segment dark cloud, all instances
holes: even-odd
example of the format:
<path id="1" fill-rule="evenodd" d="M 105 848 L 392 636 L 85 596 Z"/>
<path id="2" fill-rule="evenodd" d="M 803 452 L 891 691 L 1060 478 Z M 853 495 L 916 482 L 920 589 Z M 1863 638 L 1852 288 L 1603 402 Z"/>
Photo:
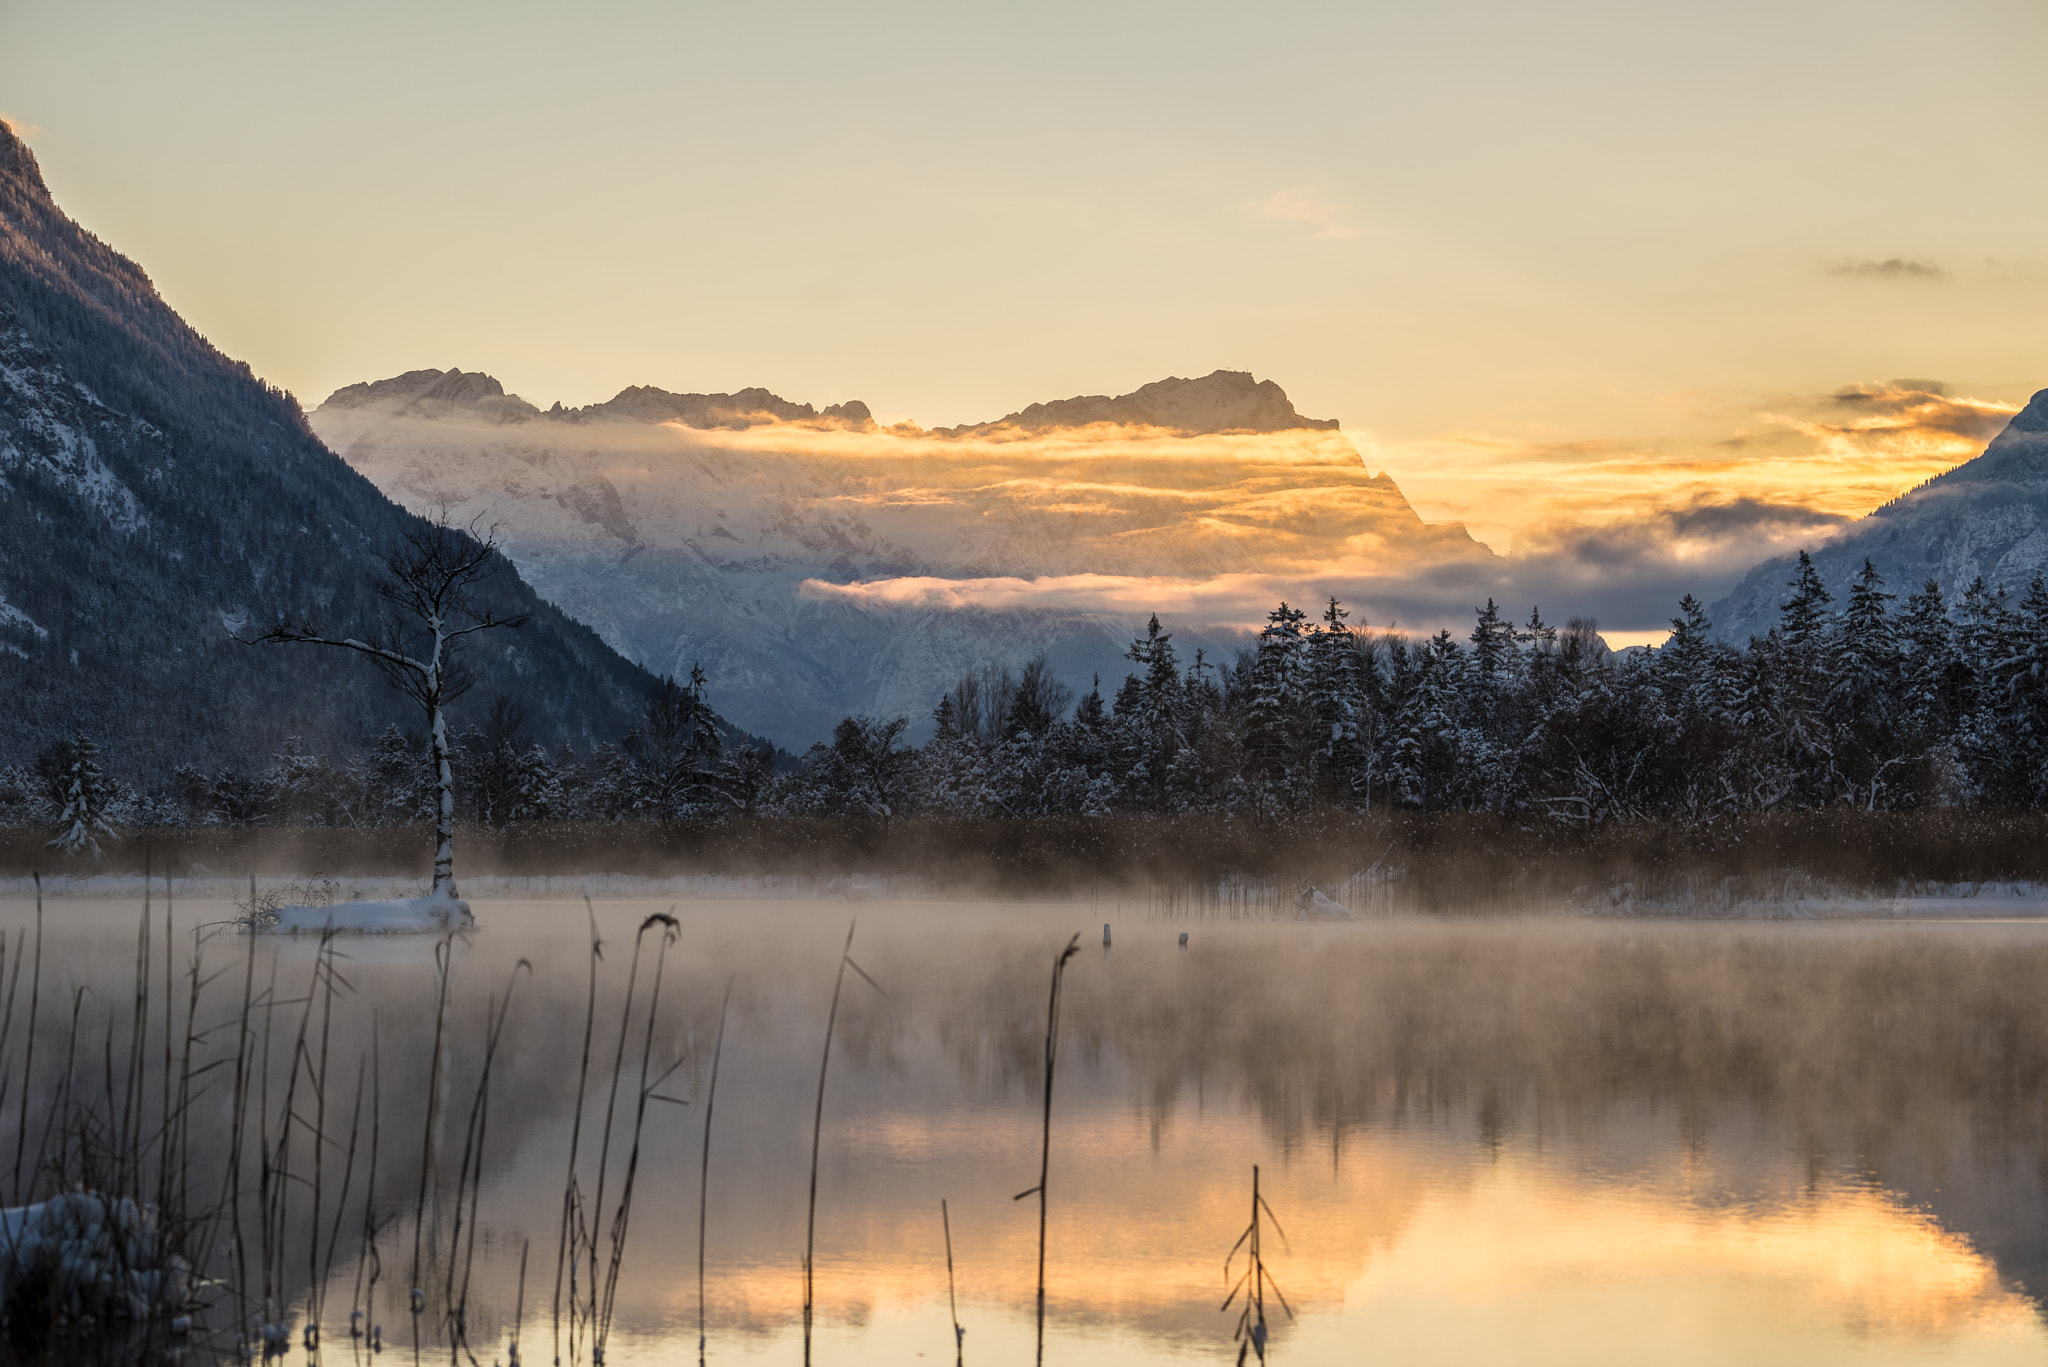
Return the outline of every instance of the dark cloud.
<path id="1" fill-rule="evenodd" d="M 1834 411 L 1849 419 L 1840 425 L 1821 424 L 1822 429 L 1838 435 L 1853 436 L 1863 445 L 1911 434 L 1937 434 L 1986 442 L 2006 425 L 2014 411 L 2011 405 L 1953 396 L 1944 382 L 1922 379 L 1899 379 L 1884 383 L 1855 384 L 1839 389 L 1815 407 L 1822 412 Z"/>
<path id="2" fill-rule="evenodd" d="M 1524 616 L 1531 605 L 1541 605 L 1547 617 L 1590 616 L 1612 630 L 1641 631 L 1664 627 L 1687 592 L 1709 602 L 1725 594 L 1758 560 L 1823 543 L 1851 519 L 1800 505 L 1748 497 L 1702 499 L 1599 525 L 1570 527 L 1528 544 L 1512 558 L 1488 565 L 1446 565 L 1423 570 L 1399 584 L 1360 585 L 1362 598 L 1413 623 L 1450 623 L 1469 618 L 1472 605 L 1490 596 Z"/>
<path id="3" fill-rule="evenodd" d="M 1923 258 L 1892 257 L 1884 259 L 1847 259 L 1829 268 L 1828 274 L 1841 278 L 1888 281 L 1948 281 L 1951 274 L 1937 262 Z"/>

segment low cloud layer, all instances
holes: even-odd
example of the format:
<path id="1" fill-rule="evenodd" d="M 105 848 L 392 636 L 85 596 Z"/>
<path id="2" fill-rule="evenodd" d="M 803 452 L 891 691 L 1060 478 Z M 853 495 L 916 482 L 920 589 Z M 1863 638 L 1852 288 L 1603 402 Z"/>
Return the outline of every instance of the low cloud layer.
<path id="1" fill-rule="evenodd" d="M 1843 515 L 1738 497 L 1727 501 L 1699 501 L 1602 522 L 1549 529 L 1529 538 L 1523 551 L 1505 560 L 1394 564 L 1379 556 L 1337 559 L 1294 573 L 1222 575 L 1209 578 L 1096 574 L 954 578 L 906 576 L 850 583 L 807 580 L 800 592 L 813 601 L 855 602 L 872 608 L 1034 610 L 1094 613 L 1129 620 L 1156 611 L 1171 622 L 1204 625 L 1254 626 L 1281 600 L 1316 611 L 1333 595 L 1347 604 L 1355 622 L 1425 631 L 1469 628 L 1474 609 L 1491 597 L 1521 622 L 1536 607 L 1552 622 L 1586 615 L 1629 637 L 1654 630 L 1675 614 L 1677 601 L 1688 592 L 1707 597 L 1724 589 L 1760 558 L 1817 543 L 1850 520 Z"/>
<path id="2" fill-rule="evenodd" d="M 1465 433 L 1400 447 L 1351 433 L 1374 467 L 1383 463 L 1426 518 L 1468 522 L 1502 557 L 1439 563 L 1395 562 L 1378 555 L 1332 555 L 1290 571 L 1210 577 L 1085 574 L 959 578 L 909 577 L 847 583 L 807 582 L 805 595 L 882 607 L 1020 609 L 1096 612 L 1124 618 L 1155 610 L 1173 622 L 1243 626 L 1256 624 L 1280 600 L 1311 608 L 1335 594 L 1364 622 L 1423 630 L 1468 628 L 1474 607 L 1492 597 L 1521 620 L 1537 605 L 1549 620 L 1588 615 L 1628 641 L 1657 636 L 1687 592 L 1709 601 L 1727 590 L 1757 561 L 1822 544 L 1851 522 L 1921 481 L 1974 456 L 2016 411 L 2013 404 L 1959 395 L 1937 380 L 1855 383 L 1821 394 L 1779 396 L 1724 438 L 1689 444 L 1641 445 L 1599 440 L 1532 442 Z"/>
<path id="3" fill-rule="evenodd" d="M 907 428 L 858 431 L 769 423 L 727 432 L 653 423 L 491 425 L 320 412 L 314 421 L 360 470 L 411 503 L 503 518 L 525 544 L 591 556 L 591 584 L 559 589 L 602 617 L 621 565 L 675 591 L 667 575 L 701 576 L 704 592 L 753 595 L 743 613 L 780 614 L 795 599 L 887 612 L 1032 611 L 1141 622 L 1151 611 L 1189 627 L 1255 627 L 1281 599 L 1312 610 L 1334 595 L 1372 626 L 1468 631 L 1474 607 L 1492 597 L 1520 621 L 1537 605 L 1551 621 L 1587 615 L 1625 639 L 1655 634 L 1688 591 L 1711 602 L 1757 561 L 1821 544 L 1852 520 L 1978 452 L 2015 406 L 1956 393 L 1940 381 L 1900 379 L 1726 406 L 1696 424 L 1694 436 L 1647 442 L 1524 438 L 1465 432 L 1394 444 L 1354 430 L 1187 437 L 1160 430 L 1105 426 L 945 438 Z"/>

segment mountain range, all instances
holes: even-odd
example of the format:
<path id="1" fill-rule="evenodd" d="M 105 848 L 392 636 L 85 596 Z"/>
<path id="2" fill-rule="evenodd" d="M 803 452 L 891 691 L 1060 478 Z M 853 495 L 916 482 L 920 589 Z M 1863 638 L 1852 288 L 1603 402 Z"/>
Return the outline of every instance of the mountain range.
<path id="1" fill-rule="evenodd" d="M 678 394 L 637 386 L 600 405 L 541 410 L 478 372 L 425 370 L 338 390 L 308 416 L 313 429 L 354 468 L 408 507 L 492 523 L 524 577 L 630 659 L 659 674 L 705 665 L 716 705 L 737 724 L 794 748 L 823 735 L 846 714 L 905 715 L 923 724 L 940 695 L 970 668 L 1046 655 L 1058 673 L 1085 688 L 1091 675 L 1120 680 L 1130 639 L 1175 584 L 1308 575 L 1338 559 L 1411 565 L 1495 561 L 1462 527 L 1424 524 L 1386 474 L 1373 475 L 1334 420 L 1302 417 L 1276 383 L 1231 371 L 1157 381 L 1130 393 L 1033 404 L 992 422 L 927 431 L 908 424 L 881 429 L 858 399 L 817 408 L 753 388 L 734 394 Z M 1243 644 L 1242 630 L 1200 627 L 1199 617 L 1178 627 L 1182 652 Z"/>
<path id="2" fill-rule="evenodd" d="M 533 405 L 484 373 L 427 369 L 339 388 L 311 414 L 198 336 L 157 293 L 142 269 L 64 216 L 26 145 L 0 123 L 0 688 L 0 762 L 19 761 L 74 725 L 87 726 L 144 776 L 199 755 L 254 764 L 294 733 L 316 747 L 358 745 L 388 723 L 416 721 L 357 661 L 330 652 L 239 645 L 227 629 L 285 611 L 352 623 L 376 611 L 371 582 L 418 513 L 492 526 L 509 560 L 495 592 L 530 625 L 476 641 L 477 708 L 501 693 L 520 704 L 535 739 L 587 747 L 630 727 L 655 676 L 707 667 L 714 706 L 748 730 L 799 749 L 854 712 L 925 720 L 939 694 L 970 669 L 1043 655 L 1068 682 L 1122 678 L 1125 648 L 1149 612 L 1194 587 L 1312 585 L 1337 565 L 1483 583 L 1508 566 L 1458 526 L 1425 524 L 1386 474 L 1373 474 L 1334 420 L 1302 416 L 1278 384 L 1236 370 L 1027 405 L 991 421 L 936 429 L 880 424 L 857 398 L 815 407 L 758 389 L 684 394 L 639 384 L 587 407 Z M 1813 553 L 1838 597 L 1867 556 L 1902 596 L 1932 576 L 1954 597 L 1977 575 L 2016 591 L 2048 567 L 2048 391 L 2043 391 L 1973 460 L 1886 505 Z M 1791 562 L 1768 560 L 1710 609 L 1720 635 L 1740 640 L 1775 623 Z M 1246 642 L 1242 606 L 1203 617 L 1198 606 L 1173 624 L 1184 657 Z"/>
<path id="3" fill-rule="evenodd" d="M 424 723 L 360 661 L 336 650 L 240 645 L 227 628 L 287 611 L 352 626 L 376 613 L 371 583 L 414 519 L 323 446 L 292 399 L 207 343 L 163 301 L 141 268 L 74 223 L 54 204 L 32 152 L 0 120 L 0 697 L 0 764 L 23 761 L 76 724 L 97 736 L 120 771 L 147 779 L 183 761 L 256 765 L 293 733 L 317 747 L 360 745 L 392 721 L 418 730 Z M 469 656 L 479 676 L 468 706 L 480 711 L 500 692 L 518 703 L 534 739 L 585 745 L 619 734 L 637 718 L 652 678 L 539 597 L 507 565 L 490 592 L 500 608 L 533 614 L 526 628 L 474 638 Z"/>
<path id="4" fill-rule="evenodd" d="M 1840 601 L 1868 558 L 1902 601 L 1931 579 L 1940 584 L 1950 606 L 1979 575 L 1992 590 L 2004 585 L 2016 597 L 2036 575 L 2048 573 L 2048 389 L 2037 393 L 1977 457 L 1930 480 L 1848 526 L 1842 534 L 1809 552 L 1829 591 Z M 1736 643 L 1765 634 L 1777 621 L 1796 562 L 1788 557 L 1769 559 L 1753 567 L 1729 594 L 1708 608 L 1717 636 Z"/>

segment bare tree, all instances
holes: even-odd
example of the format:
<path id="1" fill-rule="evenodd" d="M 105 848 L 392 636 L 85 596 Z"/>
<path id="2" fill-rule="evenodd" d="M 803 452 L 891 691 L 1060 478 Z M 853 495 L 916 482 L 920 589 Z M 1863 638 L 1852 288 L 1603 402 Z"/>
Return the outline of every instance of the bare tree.
<path id="1" fill-rule="evenodd" d="M 453 900 L 458 896 L 453 874 L 453 772 L 444 708 L 471 688 L 475 677 L 456 657 L 461 639 L 490 629 L 524 626 L 529 613 L 505 614 L 481 599 L 481 591 L 505 565 L 493 530 L 450 526 L 445 513 L 435 520 L 415 524 L 403 533 L 403 546 L 387 559 L 385 572 L 371 587 L 386 606 L 381 620 L 358 635 L 339 635 L 309 617 L 278 616 L 249 643 L 307 643 L 348 649 L 367 657 L 402 694 L 426 711 L 439 795 L 432 894 Z"/>

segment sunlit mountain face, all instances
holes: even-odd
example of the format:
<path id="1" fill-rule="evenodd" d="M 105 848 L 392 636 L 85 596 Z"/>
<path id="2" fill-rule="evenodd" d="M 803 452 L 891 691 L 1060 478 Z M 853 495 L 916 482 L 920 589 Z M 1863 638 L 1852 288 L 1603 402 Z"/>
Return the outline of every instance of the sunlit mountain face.
<path id="1" fill-rule="evenodd" d="M 1281 597 L 1318 607 L 1324 595 L 1446 571 L 1485 571 L 1501 562 L 1459 526 L 1425 524 L 1385 473 L 1374 475 L 1334 421 L 1301 417 L 1277 385 L 1232 371 L 1026 408 L 992 423 L 941 430 L 877 426 L 859 401 L 818 409 L 757 390 L 698 396 L 637 387 L 592 408 L 539 410 L 482 374 L 425 371 L 338 391 L 311 416 L 316 431 L 355 468 L 404 505 L 493 524 L 538 590 L 657 673 L 705 664 L 717 704 L 740 724 L 791 745 L 817 738 L 846 713 L 923 716 L 964 669 L 1044 652 L 1075 682 L 1121 674 L 1129 635 L 1154 610 L 1179 623 L 1183 645 L 1226 648 Z"/>

